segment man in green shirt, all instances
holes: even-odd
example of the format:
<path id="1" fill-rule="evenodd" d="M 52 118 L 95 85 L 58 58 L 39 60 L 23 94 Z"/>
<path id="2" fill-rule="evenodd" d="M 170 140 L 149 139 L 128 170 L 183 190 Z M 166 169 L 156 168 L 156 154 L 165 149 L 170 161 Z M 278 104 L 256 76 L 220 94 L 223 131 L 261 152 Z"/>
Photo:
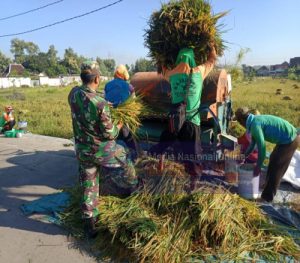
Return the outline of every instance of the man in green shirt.
<path id="1" fill-rule="evenodd" d="M 245 108 L 239 108 L 235 113 L 235 119 L 251 133 L 252 141 L 249 147 L 246 151 L 245 156 L 249 155 L 254 149 L 256 144 L 258 149 L 258 160 L 254 170 L 254 176 L 258 176 L 260 174 L 262 166 L 266 156 L 266 146 L 265 141 L 272 143 L 276 145 L 271 155 L 267 172 L 266 184 L 261 197 L 265 201 L 270 202 L 272 201 L 280 184 L 280 181 L 289 167 L 293 154 L 300 145 L 300 135 L 297 135 L 297 129 L 287 121 L 278 117 L 270 115 L 254 115 L 249 112 L 248 108 L 244 107 Z"/>
<path id="2" fill-rule="evenodd" d="M 97 222 L 99 213 L 98 208 L 99 187 L 100 187 L 100 194 L 109 195 L 127 196 L 134 190 L 137 183 L 136 177 L 132 163 L 127 157 L 127 153 L 124 147 L 117 143 L 116 139 L 123 124 L 115 125 L 111 118 L 110 108 L 107 101 L 102 98 L 100 94 L 96 91 L 100 83 L 100 73 L 96 64 L 91 62 L 86 62 L 82 67 L 81 74 L 82 86 L 73 88 L 69 94 L 68 101 L 71 109 L 73 130 L 75 139 L 76 154 L 79 164 L 79 168 L 80 182 L 83 190 L 82 205 L 81 207 L 83 219 L 84 219 L 88 236 L 93 237 L 97 234 L 95 224 Z M 101 184 L 99 185 L 99 179 L 101 179 Z M 101 178 L 98 177 L 101 172 Z"/>
<path id="3" fill-rule="evenodd" d="M 205 63 L 197 66 L 195 59 L 194 49 L 190 48 L 182 48 L 178 54 L 175 67 L 170 70 L 163 68 L 163 74 L 166 80 L 170 83 L 171 89 L 171 98 L 172 104 L 177 104 L 186 101 L 186 119 L 178 133 L 167 130 L 162 133 L 160 139 L 160 143 L 150 149 L 151 154 L 163 154 L 169 146 L 173 144 L 176 139 L 181 143 L 179 149 L 175 149 L 175 158 L 185 164 L 186 171 L 191 175 L 191 190 L 193 187 L 194 181 L 200 176 L 202 171 L 201 162 L 201 156 L 202 152 L 201 145 L 201 134 L 200 125 L 201 123 L 199 111 L 201 100 L 202 89 L 204 80 L 212 70 L 215 64 L 217 56 L 216 51 L 213 44 L 211 44 L 212 48 Z"/>

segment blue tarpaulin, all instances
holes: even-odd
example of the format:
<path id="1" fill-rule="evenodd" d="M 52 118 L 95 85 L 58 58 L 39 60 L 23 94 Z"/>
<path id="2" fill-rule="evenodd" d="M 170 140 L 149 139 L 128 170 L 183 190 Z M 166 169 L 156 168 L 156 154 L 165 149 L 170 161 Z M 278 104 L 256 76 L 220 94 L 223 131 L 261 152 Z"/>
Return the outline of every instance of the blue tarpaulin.
<path id="1" fill-rule="evenodd" d="M 282 226 L 284 231 L 288 232 L 293 238 L 298 245 L 300 245 L 300 213 L 290 209 L 287 207 L 278 205 L 266 204 L 262 204 L 264 205 L 260 205 L 260 207 L 274 223 L 276 223 L 279 227 Z"/>
<path id="2" fill-rule="evenodd" d="M 64 192 L 59 192 L 61 193 L 57 193 L 44 196 L 36 200 L 21 205 L 20 208 L 24 215 L 30 215 L 35 213 L 46 214 L 48 215 L 47 220 L 53 223 L 58 224 L 59 224 L 59 219 L 57 215 L 64 210 L 64 208 L 68 206 L 69 204 L 70 199 L 70 195 L 69 194 Z"/>

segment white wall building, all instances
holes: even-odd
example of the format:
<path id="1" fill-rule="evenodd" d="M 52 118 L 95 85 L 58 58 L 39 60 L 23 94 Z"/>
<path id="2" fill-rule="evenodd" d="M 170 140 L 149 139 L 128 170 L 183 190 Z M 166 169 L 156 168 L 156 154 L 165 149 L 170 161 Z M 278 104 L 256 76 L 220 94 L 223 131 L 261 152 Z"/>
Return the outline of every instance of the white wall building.
<path id="1" fill-rule="evenodd" d="M 31 86 L 31 79 L 29 78 L 22 78 L 12 77 L 10 78 L 0 78 L 0 88 L 8 88 L 12 87 Z"/>
<path id="2" fill-rule="evenodd" d="M 31 87 L 42 86 L 50 86 L 54 87 L 65 86 L 69 85 L 73 83 L 77 83 L 80 84 L 81 82 L 80 76 L 63 76 L 59 78 L 50 78 L 41 74 L 40 75 L 38 79 L 25 78 L 21 77 L 12 77 L 10 78 L 6 77 L 0 78 L 0 88 L 20 87 L 25 86 Z M 100 76 L 101 81 L 106 81 L 111 80 L 111 78 L 104 76 Z"/>

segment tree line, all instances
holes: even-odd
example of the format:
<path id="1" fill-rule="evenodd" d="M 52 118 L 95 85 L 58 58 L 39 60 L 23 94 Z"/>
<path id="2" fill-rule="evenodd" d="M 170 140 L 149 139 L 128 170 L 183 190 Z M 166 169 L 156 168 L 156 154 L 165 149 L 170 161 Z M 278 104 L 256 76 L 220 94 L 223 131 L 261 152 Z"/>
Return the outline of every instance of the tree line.
<path id="1" fill-rule="evenodd" d="M 0 73 L 5 71 L 9 64 L 12 63 L 22 64 L 25 69 L 23 76 L 38 75 L 36 74 L 44 73 L 50 77 L 56 77 L 62 75 L 76 75 L 80 74 L 80 65 L 87 60 L 95 60 L 98 62 L 102 76 L 113 76 L 116 65 L 116 61 L 113 59 L 103 59 L 99 57 L 93 58 L 89 58 L 78 54 L 70 47 L 64 50 L 63 58 L 60 58 L 54 45 L 50 45 L 46 52 L 41 51 L 38 45 L 32 42 L 28 42 L 16 38 L 11 40 L 10 51 L 14 58 L 12 59 L 8 57 L 0 51 Z M 156 68 L 153 62 L 145 58 L 141 58 L 136 60 L 135 64 L 130 65 L 126 64 L 126 66 L 131 74 L 143 71 L 155 71 Z"/>

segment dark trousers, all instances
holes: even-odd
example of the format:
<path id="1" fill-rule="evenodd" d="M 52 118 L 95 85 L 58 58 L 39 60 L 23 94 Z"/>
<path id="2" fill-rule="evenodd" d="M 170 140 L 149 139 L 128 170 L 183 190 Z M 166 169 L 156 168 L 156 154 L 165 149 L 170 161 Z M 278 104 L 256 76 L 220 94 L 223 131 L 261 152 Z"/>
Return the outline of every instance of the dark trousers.
<path id="1" fill-rule="evenodd" d="M 266 185 L 262 193 L 262 198 L 267 201 L 271 202 L 276 194 L 278 188 L 281 180 L 288 168 L 294 153 L 300 145 L 300 136 L 299 134 L 292 143 L 284 145 L 276 145 L 270 157 L 270 160 L 267 172 L 266 181 Z"/>
<path id="2" fill-rule="evenodd" d="M 175 149 L 174 148 L 175 159 L 184 163 L 186 168 L 187 172 L 192 175 L 197 175 L 201 174 L 201 167 L 199 164 L 199 158 L 202 152 L 201 147 L 201 141 L 200 136 L 201 134 L 200 127 L 192 123 L 193 122 L 186 121 L 183 125 L 181 129 L 177 135 L 168 131 L 170 130 L 166 130 L 161 134 L 159 143 L 150 149 L 150 154 L 154 155 L 155 154 L 161 154 L 165 152 L 169 146 L 173 146 L 176 140 L 180 141 L 179 142 L 179 146 Z"/>
<path id="3" fill-rule="evenodd" d="M 12 130 L 12 128 L 13 128 L 15 124 L 15 120 L 11 120 L 11 121 L 6 122 L 3 128 L 3 132 Z"/>

